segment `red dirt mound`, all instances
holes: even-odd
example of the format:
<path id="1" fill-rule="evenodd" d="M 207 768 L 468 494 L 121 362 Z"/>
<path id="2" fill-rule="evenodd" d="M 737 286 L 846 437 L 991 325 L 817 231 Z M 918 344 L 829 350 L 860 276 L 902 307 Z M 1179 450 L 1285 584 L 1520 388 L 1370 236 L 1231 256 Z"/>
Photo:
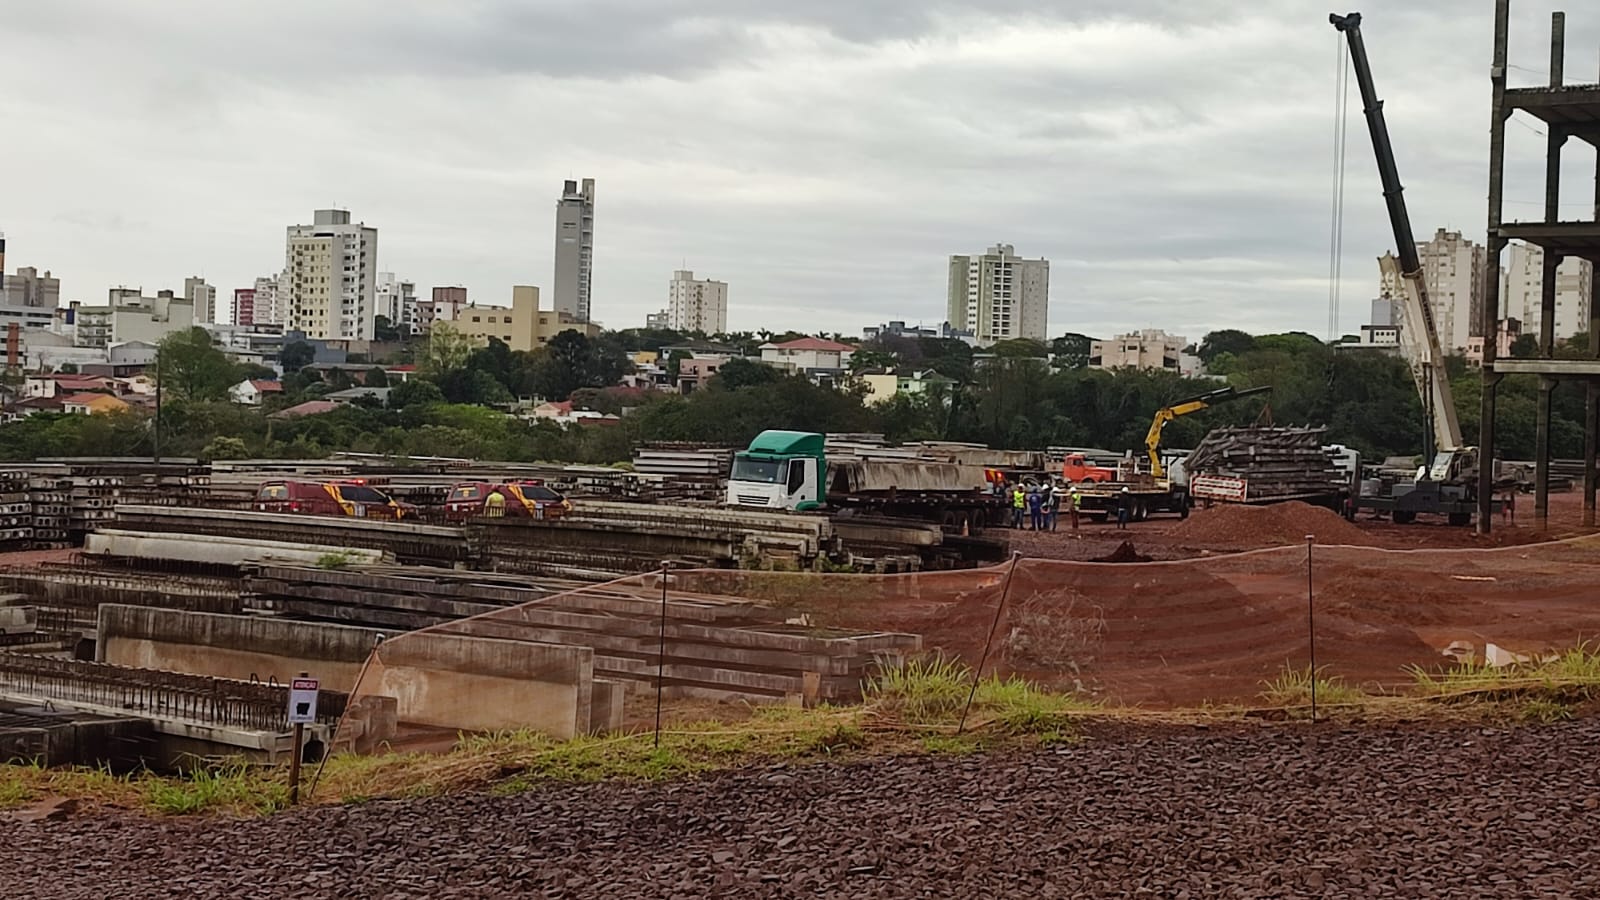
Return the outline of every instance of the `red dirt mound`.
<path id="1" fill-rule="evenodd" d="M 1330 510 L 1296 501 L 1259 506 L 1223 504 L 1210 509 L 1199 509 L 1169 532 L 1174 539 L 1191 539 L 1206 547 L 1225 547 L 1252 548 L 1301 544 L 1308 535 L 1314 535 L 1316 544 L 1373 546 L 1376 542 L 1361 529 Z"/>
<path id="2" fill-rule="evenodd" d="M 1124 540 L 1111 554 L 1093 559 L 1092 562 L 1113 563 L 1139 563 L 1152 561 L 1151 557 L 1139 553 L 1131 541 Z"/>

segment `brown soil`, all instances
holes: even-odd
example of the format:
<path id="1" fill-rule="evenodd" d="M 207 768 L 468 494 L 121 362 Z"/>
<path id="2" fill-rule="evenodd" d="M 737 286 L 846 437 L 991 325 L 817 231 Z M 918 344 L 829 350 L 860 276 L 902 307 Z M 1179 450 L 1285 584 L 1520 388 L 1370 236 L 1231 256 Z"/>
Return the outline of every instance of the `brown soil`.
<path id="1" fill-rule="evenodd" d="M 1152 557 L 1140 554 L 1131 541 L 1123 540 L 1116 550 L 1106 556 L 1096 558 L 1093 562 L 1112 563 L 1133 563 L 1152 562 Z"/>
<path id="2" fill-rule="evenodd" d="M 1600 606 L 1593 601 L 1600 578 L 1600 542 L 1528 544 L 1535 539 L 1575 532 L 1582 505 L 1573 494 L 1553 497 L 1550 532 L 1498 522 L 1490 538 L 1444 525 L 1393 526 L 1346 522 L 1328 511 L 1296 504 L 1275 509 L 1221 508 L 1196 510 L 1190 519 L 1138 522 L 1125 531 L 1103 526 L 1060 532 L 1013 532 L 1013 547 L 1056 551 L 1076 561 L 1024 558 L 1011 578 L 1004 612 L 995 623 L 1007 567 L 883 579 L 849 578 L 847 602 L 835 602 L 828 584 L 805 607 L 819 611 L 817 623 L 922 634 L 925 648 L 985 663 L 987 671 L 1018 674 L 1050 685 L 1080 689 L 1114 702 L 1161 706 L 1258 701 L 1266 680 L 1309 665 L 1314 623 L 1316 662 L 1326 673 L 1368 690 L 1408 690 L 1414 681 L 1407 667 L 1444 668 L 1449 662 L 1441 652 L 1454 641 L 1467 641 L 1480 655 L 1488 642 L 1521 653 L 1540 653 L 1600 639 Z M 1109 565 L 1085 564 L 1130 553 L 1168 561 Z M 1306 534 L 1316 534 L 1308 586 Z M 1439 549 L 1392 551 L 1418 545 L 1437 544 Z M 991 627 L 996 638 L 985 655 Z"/>
<path id="3" fill-rule="evenodd" d="M 1322 545 L 1370 546 L 1377 543 L 1371 535 L 1328 509 L 1292 501 L 1262 506 L 1221 505 L 1197 511 L 1167 532 L 1176 540 L 1215 549 L 1252 549 L 1264 547 L 1304 544 L 1309 536 Z"/>

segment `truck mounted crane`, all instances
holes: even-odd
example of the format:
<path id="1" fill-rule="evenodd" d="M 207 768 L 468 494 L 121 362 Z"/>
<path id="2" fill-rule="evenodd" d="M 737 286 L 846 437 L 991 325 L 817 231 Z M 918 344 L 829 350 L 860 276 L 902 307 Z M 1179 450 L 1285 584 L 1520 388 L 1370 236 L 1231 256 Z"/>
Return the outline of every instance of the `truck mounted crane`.
<path id="1" fill-rule="evenodd" d="M 1381 101 L 1377 97 L 1361 30 L 1362 14 L 1329 15 L 1329 22 L 1346 38 L 1371 138 L 1399 261 L 1387 258 L 1379 263 L 1401 290 L 1400 343 L 1429 421 L 1424 433 L 1424 464 L 1413 483 L 1396 485 L 1387 496 L 1357 498 L 1357 506 L 1389 512 L 1397 525 L 1413 521 L 1418 514 L 1445 515 L 1453 526 L 1471 524 L 1478 459 L 1477 448 L 1464 446 L 1423 271 L 1412 230 Z"/>
<path id="2" fill-rule="evenodd" d="M 1150 474 L 1157 479 L 1164 478 L 1166 473 L 1159 454 L 1160 441 L 1164 428 L 1176 418 L 1206 409 L 1219 404 L 1271 391 L 1271 386 L 1262 386 L 1240 390 L 1230 386 L 1169 405 L 1158 410 L 1154 416 L 1145 441 L 1145 448 L 1150 462 Z"/>

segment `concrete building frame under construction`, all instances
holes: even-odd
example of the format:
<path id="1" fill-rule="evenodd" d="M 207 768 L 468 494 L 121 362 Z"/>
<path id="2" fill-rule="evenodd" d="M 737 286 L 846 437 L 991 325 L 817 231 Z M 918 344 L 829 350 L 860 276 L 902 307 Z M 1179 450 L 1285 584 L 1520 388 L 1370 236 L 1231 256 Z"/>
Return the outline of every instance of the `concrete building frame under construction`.
<path id="1" fill-rule="evenodd" d="M 1544 250 L 1540 303 L 1541 311 L 1537 359 L 1497 359 L 1495 341 L 1485 341 L 1482 374 L 1478 500 L 1478 528 L 1485 533 L 1492 527 L 1497 387 L 1506 374 L 1538 375 L 1539 381 L 1535 459 L 1535 518 L 1541 527 L 1547 522 L 1551 448 L 1551 394 L 1563 383 L 1581 384 L 1585 392 L 1584 500 L 1583 525 L 1596 524 L 1597 455 L 1600 451 L 1600 281 L 1591 285 L 1587 359 L 1555 359 L 1557 273 L 1563 258 L 1576 257 L 1600 264 L 1600 156 L 1596 164 L 1594 217 L 1586 222 L 1559 220 L 1562 150 L 1570 139 L 1582 140 L 1600 151 L 1600 82 L 1569 84 L 1565 82 L 1565 13 L 1555 12 L 1552 18 L 1548 86 L 1513 88 L 1507 86 L 1510 0 L 1496 0 L 1489 172 L 1487 244 L 1488 260 L 1479 334 L 1493 334 L 1502 315 L 1499 264 L 1503 251 L 1512 240 L 1520 240 Z M 1506 122 L 1519 110 L 1543 121 L 1547 132 L 1545 197 L 1542 221 L 1503 222 Z"/>

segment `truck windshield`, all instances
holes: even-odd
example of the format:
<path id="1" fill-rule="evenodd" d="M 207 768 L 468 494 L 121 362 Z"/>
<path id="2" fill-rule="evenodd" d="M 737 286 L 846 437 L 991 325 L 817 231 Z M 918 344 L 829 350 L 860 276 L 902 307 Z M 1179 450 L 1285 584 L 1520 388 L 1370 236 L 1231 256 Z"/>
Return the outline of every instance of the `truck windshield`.
<path id="1" fill-rule="evenodd" d="M 784 464 L 783 460 L 771 460 L 759 459 L 742 456 L 736 456 L 732 467 L 730 479 L 734 481 L 768 483 L 779 483 Z"/>

